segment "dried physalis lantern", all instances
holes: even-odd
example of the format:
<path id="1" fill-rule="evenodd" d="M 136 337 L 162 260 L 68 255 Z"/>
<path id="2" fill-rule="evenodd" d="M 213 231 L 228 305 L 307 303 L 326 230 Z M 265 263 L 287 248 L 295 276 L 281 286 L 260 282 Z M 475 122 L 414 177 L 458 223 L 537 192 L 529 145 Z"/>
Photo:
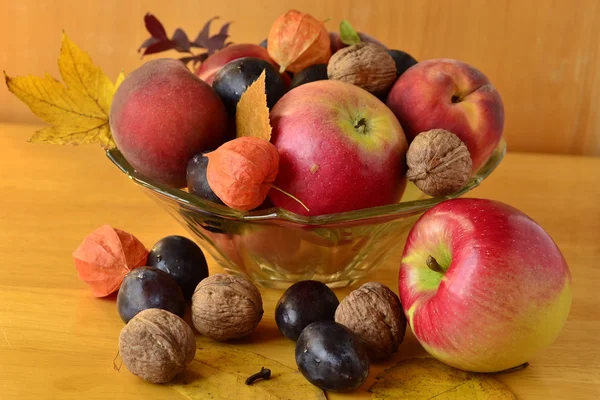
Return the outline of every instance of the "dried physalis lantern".
<path id="1" fill-rule="evenodd" d="M 209 160 L 207 171 L 207 178 L 209 185 L 215 194 L 228 206 L 235 209 L 246 211 L 256 208 L 264 201 L 277 175 L 279 163 L 279 154 L 275 146 L 266 140 L 254 137 L 241 137 L 225 143 L 215 150 L 206 154 Z"/>
<path id="2" fill-rule="evenodd" d="M 89 234 L 81 243 L 73 253 L 74 262 L 80 278 L 90 286 L 94 296 L 103 297 L 118 291 L 125 275 L 131 270 L 146 265 L 148 251 L 136 237 L 122 230 L 113 228 L 105 224 Z"/>
<path id="3" fill-rule="evenodd" d="M 305 13 L 295 10 L 291 10 L 275 20 L 269 32 L 267 49 L 270 56 L 280 67 L 280 72 L 288 71 L 295 73 L 315 64 L 326 64 L 331 56 L 330 38 L 324 23 Z"/>

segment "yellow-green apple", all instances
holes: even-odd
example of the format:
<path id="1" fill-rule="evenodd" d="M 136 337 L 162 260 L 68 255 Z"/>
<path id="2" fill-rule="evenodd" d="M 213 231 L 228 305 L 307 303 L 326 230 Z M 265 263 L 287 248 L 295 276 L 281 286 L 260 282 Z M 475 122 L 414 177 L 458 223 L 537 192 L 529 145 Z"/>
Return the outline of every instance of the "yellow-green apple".
<path id="1" fill-rule="evenodd" d="M 449 130 L 457 135 L 466 145 L 470 152 L 474 171 L 478 169 L 486 162 L 501 139 L 504 123 L 504 107 L 499 93 L 484 74 L 469 64 L 454 59 L 433 59 L 417 63 L 401 75 L 392 88 L 387 98 L 387 104 L 399 120 L 410 143 L 418 133 L 438 128 Z"/>
<path id="2" fill-rule="evenodd" d="M 296 200 L 274 189 L 269 192 L 269 197 L 276 206 L 304 215 L 318 215 L 343 212 L 394 203 L 400 199 L 405 186 L 405 158 L 407 142 L 401 126 L 391 111 L 377 98 L 361 88 L 344 82 L 324 80 L 307 83 L 290 91 L 279 100 L 271 111 L 272 141 L 280 153 L 280 164 L 275 186 L 297 197 L 311 210 L 307 212 Z"/>
<path id="3" fill-rule="evenodd" d="M 404 310 L 415 336 L 427 351 L 438 360 L 460 369 L 478 372 L 496 372 L 517 366 L 529 361 L 555 340 L 561 331 L 569 314 L 571 303 L 571 275 L 567 264 L 556 244 L 544 229 L 522 212 L 506 204 L 490 200 L 461 198 L 443 202 L 424 213 L 411 229 L 405 245 L 399 276 L 399 292 Z"/>
<path id="4" fill-rule="evenodd" d="M 266 49 L 258 45 L 249 43 L 242 43 L 228 46 L 210 56 L 197 68 L 195 72 L 198 77 L 209 84 L 212 84 L 216 74 L 223 66 L 229 62 L 240 58 L 251 57 L 261 59 L 269 62 L 275 65 L 268 53 Z"/>
<path id="5" fill-rule="evenodd" d="M 112 134 L 119 149 L 130 164 L 141 173 L 162 183 L 178 187 L 185 187 L 187 163 L 195 154 L 218 147 L 225 139 L 226 114 L 224 105 L 214 89 L 194 75 L 183 63 L 177 60 L 163 58 L 146 62 L 128 75 L 116 92 L 111 105 L 109 120 Z"/>

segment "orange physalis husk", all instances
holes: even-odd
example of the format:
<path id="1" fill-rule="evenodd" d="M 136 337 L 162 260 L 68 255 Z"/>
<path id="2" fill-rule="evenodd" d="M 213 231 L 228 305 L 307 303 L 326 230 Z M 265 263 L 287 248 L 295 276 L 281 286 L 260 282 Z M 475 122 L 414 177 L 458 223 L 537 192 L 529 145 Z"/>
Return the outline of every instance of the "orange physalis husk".
<path id="1" fill-rule="evenodd" d="M 295 73 L 315 64 L 327 63 L 331 56 L 330 37 L 324 23 L 307 14 L 295 10 L 291 10 L 277 18 L 273 24 L 268 35 L 268 42 L 267 49 L 270 56 L 280 67 L 280 72 L 288 71 Z"/>
<path id="2" fill-rule="evenodd" d="M 215 150 L 206 154 L 209 160 L 207 170 L 207 178 L 209 185 L 215 194 L 228 206 L 235 209 L 245 211 L 251 210 L 262 204 L 272 186 L 278 172 L 279 160 L 279 154 L 275 146 L 266 140 L 254 137 L 241 137 L 225 143 Z"/>
<path id="3" fill-rule="evenodd" d="M 122 230 L 113 228 L 109 225 L 103 225 L 89 234 L 82 242 L 73 253 L 75 266 L 81 279 L 91 287 L 92 293 L 95 297 L 104 297 L 118 291 L 125 275 L 131 270 L 146 265 L 148 251 L 136 237 Z"/>

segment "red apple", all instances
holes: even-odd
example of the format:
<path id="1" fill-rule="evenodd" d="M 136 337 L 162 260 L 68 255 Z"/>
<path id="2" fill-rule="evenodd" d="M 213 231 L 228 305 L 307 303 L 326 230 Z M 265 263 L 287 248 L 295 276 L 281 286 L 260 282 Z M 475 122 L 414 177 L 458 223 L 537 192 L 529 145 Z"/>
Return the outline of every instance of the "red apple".
<path id="1" fill-rule="evenodd" d="M 255 44 L 246 43 L 244 44 L 234 44 L 226 47 L 210 56 L 200 65 L 196 71 L 196 75 L 201 79 L 211 85 L 217 72 L 227 63 L 234 60 L 245 57 L 251 57 L 261 59 L 269 62 L 275 65 L 265 48 Z"/>
<path id="2" fill-rule="evenodd" d="M 391 111 L 377 98 L 361 88 L 339 81 L 316 81 L 295 88 L 282 97 L 271 111 L 272 141 L 280 153 L 280 166 L 275 185 L 300 199 L 311 211 L 306 211 L 298 202 L 274 189 L 269 192 L 269 197 L 276 206 L 304 215 L 318 215 L 343 212 L 394 203 L 400 199 L 405 186 L 405 157 L 407 142 L 401 127 Z"/>
<path id="3" fill-rule="evenodd" d="M 416 337 L 425 349 L 438 360 L 460 369 L 478 372 L 496 372 L 517 366 L 529 361 L 556 339 L 565 324 L 571 305 L 571 275 L 566 262 L 554 241 L 539 225 L 522 212 L 508 205 L 490 200 L 461 198 L 445 201 L 427 211 L 413 226 L 406 241 L 399 276 L 399 292 L 404 310 Z"/>
<path id="4" fill-rule="evenodd" d="M 453 59 L 433 59 L 420 62 L 403 73 L 392 88 L 387 98 L 387 105 L 395 114 L 405 131 L 409 142 L 419 133 L 437 128 L 449 130 L 457 135 L 466 145 L 470 152 L 474 171 L 480 168 L 488 159 L 500 140 L 504 124 L 504 108 L 500 95 L 485 75 L 471 65 Z"/>
<path id="5" fill-rule="evenodd" d="M 331 54 L 333 54 L 342 48 L 347 47 L 347 45 L 342 42 L 340 36 L 339 32 L 329 32 L 330 39 L 331 45 Z M 373 37 L 367 34 L 361 32 L 357 32 L 362 42 L 372 43 L 377 44 L 387 49 L 385 45 Z"/>

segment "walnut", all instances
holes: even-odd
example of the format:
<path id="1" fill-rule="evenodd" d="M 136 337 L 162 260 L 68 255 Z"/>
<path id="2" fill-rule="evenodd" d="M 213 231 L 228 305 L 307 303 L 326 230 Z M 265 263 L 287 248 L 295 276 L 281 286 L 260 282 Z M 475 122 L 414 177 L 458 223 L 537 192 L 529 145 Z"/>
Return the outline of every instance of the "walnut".
<path id="1" fill-rule="evenodd" d="M 193 331 L 185 321 L 176 315 L 161 309 L 146 309 L 137 314 L 121 331 L 119 338 L 119 352 L 124 364 L 129 371 L 147 381 L 154 383 L 164 383 L 169 381 L 182 371 L 194 358 L 196 350 L 196 344 Z"/>
<path id="2" fill-rule="evenodd" d="M 396 65 L 392 57 L 387 53 L 386 49 L 378 45 L 371 43 L 360 43 L 342 49 L 338 51 L 331 57 L 327 67 L 327 71 L 329 79 L 334 80 L 338 80 L 349 83 L 362 88 L 376 95 L 384 94 L 393 84 L 397 78 L 397 74 Z"/>
<path id="3" fill-rule="evenodd" d="M 195 328 L 202 334 L 218 341 L 223 341 L 243 337 L 253 332 L 261 319 L 263 314 L 263 307 L 261 294 L 251 282 L 242 277 L 225 274 L 215 274 L 201 281 L 196 288 L 192 298 L 192 318 Z"/>
<path id="4" fill-rule="evenodd" d="M 467 184 L 471 176 L 472 168 L 472 161 L 469 151 L 464 143 L 452 132 L 441 129 L 434 129 L 429 131 L 418 134 L 410 145 L 407 154 L 407 161 L 408 167 L 407 178 L 426 194 L 432 196 L 446 196 L 459 190 Z"/>
<path id="5" fill-rule="evenodd" d="M 374 360 L 381 360 L 389 357 L 398 350 L 398 346 L 403 341 L 406 329 L 406 320 L 398 296 L 387 287 L 377 282 L 370 282 L 364 284 L 344 298 L 337 308 L 335 315 L 335 321 L 344 325 L 358 335 L 364 343 L 370 358 Z"/>

